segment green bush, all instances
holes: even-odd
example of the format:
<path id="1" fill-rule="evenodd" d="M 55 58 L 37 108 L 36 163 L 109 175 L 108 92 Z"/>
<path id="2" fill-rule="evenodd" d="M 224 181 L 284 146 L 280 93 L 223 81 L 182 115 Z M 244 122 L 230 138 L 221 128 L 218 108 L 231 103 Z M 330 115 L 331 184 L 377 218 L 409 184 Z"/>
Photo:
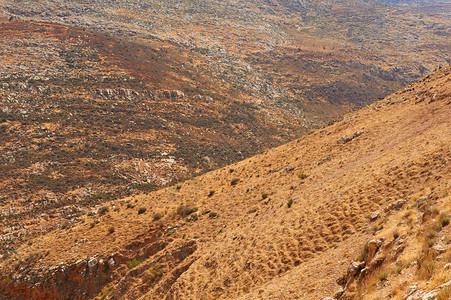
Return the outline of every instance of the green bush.
<path id="1" fill-rule="evenodd" d="M 302 170 L 297 173 L 298 178 L 303 179 L 307 178 L 309 176 L 305 174 L 304 174 Z"/>
<path id="2" fill-rule="evenodd" d="M 368 243 L 366 243 L 363 248 L 361 253 L 359 257 L 359 261 L 362 262 L 366 260 L 368 255 L 369 250 L 368 245 Z"/>
<path id="3" fill-rule="evenodd" d="M 443 227 L 447 226 L 450 222 L 450 217 L 447 215 L 442 215 L 440 218 L 440 223 L 442 227 Z"/>
<path id="4" fill-rule="evenodd" d="M 129 269 L 132 269 L 136 267 L 140 264 L 141 264 L 141 261 L 135 259 L 133 260 L 126 263 L 126 264 Z"/>

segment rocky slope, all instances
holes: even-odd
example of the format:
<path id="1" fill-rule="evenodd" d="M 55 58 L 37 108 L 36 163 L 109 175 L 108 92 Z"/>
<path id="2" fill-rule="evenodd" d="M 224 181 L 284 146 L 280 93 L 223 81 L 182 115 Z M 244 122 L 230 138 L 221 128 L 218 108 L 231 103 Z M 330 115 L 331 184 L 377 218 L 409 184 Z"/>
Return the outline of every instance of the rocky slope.
<path id="1" fill-rule="evenodd" d="M 450 228 L 451 147 L 451 67 L 449 65 L 388 97 L 302 138 L 243 161 L 158 191 L 122 199 L 97 208 L 58 229 L 38 237 L 1 260 L 1 292 L 5 298 L 64 299 L 181 299 L 186 298 L 219 299 L 316 299 L 329 296 L 347 299 L 404 299 L 421 299 L 428 291 L 449 298 Z"/>
<path id="2" fill-rule="evenodd" d="M 0 197 L 1 253 L 7 253 L 42 230 L 48 231 L 74 220 L 97 204 L 143 191 L 149 191 L 246 158 L 299 137 L 311 128 L 317 128 L 346 113 L 383 97 L 421 77 L 434 67 L 449 60 L 447 53 L 451 52 L 450 19 L 432 10 L 433 14 L 423 13 L 413 9 L 357 0 L 329 1 L 159 1 L 55 1 L 1 0 L 0 5 Z M 43 217 L 47 222 L 44 227 L 39 226 Z"/>
<path id="3" fill-rule="evenodd" d="M 210 78 L 204 68 L 194 66 L 205 59 L 199 54 L 157 39 L 131 42 L 109 35 L 75 27 L 52 23 L 14 20 L 0 23 L 0 179 L 0 202 L 1 232 L 9 237 L 1 243 L 1 252 L 9 251 L 39 229 L 40 218 L 51 218 L 55 224 L 61 224 L 95 204 L 139 192 L 153 190 L 166 184 L 232 163 L 299 136 L 313 125 L 307 113 L 297 110 L 289 112 L 276 108 L 261 107 L 249 101 L 248 96 L 229 87 L 227 82 Z M 192 63 L 186 66 L 188 56 Z M 52 230 L 50 224 L 45 230 Z"/>

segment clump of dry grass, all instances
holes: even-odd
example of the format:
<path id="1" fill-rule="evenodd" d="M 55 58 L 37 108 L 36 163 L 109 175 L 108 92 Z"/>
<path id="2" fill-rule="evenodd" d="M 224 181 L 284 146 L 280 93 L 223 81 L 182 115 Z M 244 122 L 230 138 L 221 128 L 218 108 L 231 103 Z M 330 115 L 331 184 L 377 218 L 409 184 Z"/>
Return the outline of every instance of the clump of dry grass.
<path id="1" fill-rule="evenodd" d="M 449 287 L 442 288 L 437 295 L 437 300 L 447 300 L 451 299 L 451 287 L 447 286 Z"/>
<path id="2" fill-rule="evenodd" d="M 196 211 L 197 211 L 197 208 L 188 206 L 187 206 L 182 205 L 177 208 L 177 213 L 182 216 L 187 216 L 191 214 Z"/>

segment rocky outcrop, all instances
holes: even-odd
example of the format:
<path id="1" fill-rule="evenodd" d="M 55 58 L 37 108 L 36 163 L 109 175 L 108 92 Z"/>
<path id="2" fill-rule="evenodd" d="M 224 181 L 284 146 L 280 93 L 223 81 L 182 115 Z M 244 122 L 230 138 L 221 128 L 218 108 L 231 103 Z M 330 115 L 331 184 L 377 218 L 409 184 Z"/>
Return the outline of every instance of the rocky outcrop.
<path id="1" fill-rule="evenodd" d="M 112 277 L 112 273 L 115 267 L 115 261 L 114 256 L 101 258 L 94 255 L 94 257 L 81 259 L 72 264 L 61 263 L 51 267 L 44 267 L 36 270 L 24 269 L 20 275 L 2 281 L 0 285 L 0 293 L 8 298 L 21 299 L 87 299 L 99 292 L 104 285 L 111 281 Z"/>
<path id="2" fill-rule="evenodd" d="M 372 274 L 387 261 L 394 261 L 403 251 L 405 247 L 402 239 L 395 239 L 387 243 L 383 237 L 379 239 L 373 239 L 368 242 L 366 247 L 367 251 L 365 259 L 361 262 L 353 262 L 347 272 L 341 277 L 337 279 L 336 283 L 342 287 L 336 294 L 335 299 L 353 299 L 354 294 L 350 291 L 350 287 L 355 284 L 358 285 L 363 279 L 367 278 Z"/>
<path id="3" fill-rule="evenodd" d="M 418 289 L 418 283 L 415 283 L 409 287 L 409 288 L 403 297 L 403 300 L 431 300 L 436 299 L 436 298 L 442 290 L 451 289 L 451 280 L 439 286 L 433 290 L 428 292 Z"/>

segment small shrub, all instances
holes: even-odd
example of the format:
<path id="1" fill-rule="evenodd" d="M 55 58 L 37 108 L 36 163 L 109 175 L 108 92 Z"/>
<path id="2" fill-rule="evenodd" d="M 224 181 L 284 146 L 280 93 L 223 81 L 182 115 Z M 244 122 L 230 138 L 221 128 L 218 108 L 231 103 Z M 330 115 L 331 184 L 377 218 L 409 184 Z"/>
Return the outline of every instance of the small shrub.
<path id="1" fill-rule="evenodd" d="M 182 186 L 180 185 L 176 185 L 176 189 L 179 190 L 180 190 Z"/>
<path id="2" fill-rule="evenodd" d="M 104 263 L 102 267 L 102 271 L 106 273 L 107 272 L 110 270 L 110 267 L 109 263 L 105 262 L 107 263 Z"/>
<path id="3" fill-rule="evenodd" d="M 208 196 L 209 197 L 213 196 L 215 192 L 214 190 L 210 190 Z"/>
<path id="4" fill-rule="evenodd" d="M 249 292 L 249 288 L 246 286 L 242 288 L 242 289 L 244 293 L 248 293 Z"/>
<path id="5" fill-rule="evenodd" d="M 213 218 L 217 216 L 217 213 L 215 212 L 210 212 L 209 214 L 209 218 Z"/>
<path id="6" fill-rule="evenodd" d="M 155 213 L 153 216 L 153 220 L 156 221 L 160 220 L 163 216 L 163 215 L 159 213 Z"/>
<path id="7" fill-rule="evenodd" d="M 144 207 L 142 207 L 138 209 L 138 215 L 141 214 L 145 213 L 147 209 Z"/>
<path id="8" fill-rule="evenodd" d="M 422 256 L 418 259 L 417 260 L 417 275 L 418 275 L 420 279 L 426 280 L 430 279 L 433 275 L 436 267 L 435 262 L 436 255 L 435 251 L 434 251 L 430 249 L 425 249 L 423 252 Z"/>
<path id="9" fill-rule="evenodd" d="M 107 213 L 109 209 L 108 208 L 107 206 L 103 206 L 99 209 L 98 214 L 100 216 L 101 216 Z"/>
<path id="10" fill-rule="evenodd" d="M 62 229 L 66 229 L 70 227 L 70 225 L 71 225 L 69 221 L 65 221 L 62 225 L 61 227 Z"/>
<path id="11" fill-rule="evenodd" d="M 262 193 L 262 199 L 266 199 L 268 197 L 268 193 Z"/>
<path id="12" fill-rule="evenodd" d="M 102 297 L 101 295 L 100 300 L 104 300 L 110 293 L 112 289 L 112 287 L 105 286 L 102 290 Z"/>
<path id="13" fill-rule="evenodd" d="M 111 228 L 110 226 L 108 230 L 109 234 L 111 234 L 115 232 L 115 227 L 111 226 Z"/>
<path id="14" fill-rule="evenodd" d="M 290 208 L 291 208 L 292 204 L 293 204 L 293 200 L 291 198 L 287 203 L 287 207 Z"/>
<path id="15" fill-rule="evenodd" d="M 140 264 L 141 264 L 141 261 L 135 259 L 133 260 L 126 263 L 126 264 L 129 269 L 132 269 L 136 267 Z"/>
<path id="16" fill-rule="evenodd" d="M 190 207 L 188 206 L 184 206 L 182 205 L 177 208 L 177 213 L 182 216 L 187 216 L 196 211 L 197 211 L 197 208 Z"/>
<path id="17" fill-rule="evenodd" d="M 302 170 L 297 173 L 298 178 L 303 179 L 307 178 L 309 176 L 305 174 L 304 174 Z"/>
<path id="18" fill-rule="evenodd" d="M 451 287 L 449 286 L 446 287 L 441 289 L 440 289 L 437 295 L 437 300 L 446 300 L 451 299 Z"/>
<path id="19" fill-rule="evenodd" d="M 368 245 L 368 243 L 366 243 L 363 248 L 361 253 L 359 257 L 359 261 L 362 262 L 366 260 L 368 255 L 369 250 Z"/>
<path id="20" fill-rule="evenodd" d="M 450 217 L 448 215 L 444 214 L 443 213 L 440 217 L 440 223 L 442 227 L 443 227 L 447 226 L 450 222 Z"/>
<path id="21" fill-rule="evenodd" d="M 151 263 L 148 270 L 152 277 L 157 278 L 161 277 L 162 276 L 164 272 L 164 268 L 163 266 L 156 263 Z"/>
<path id="22" fill-rule="evenodd" d="M 231 186 L 234 186 L 238 184 L 239 182 L 239 178 L 234 178 L 231 182 Z"/>
<path id="23" fill-rule="evenodd" d="M 384 271 L 380 273 L 379 273 L 378 277 L 379 281 L 385 281 L 387 279 L 388 273 L 389 272 Z"/>
<path id="24" fill-rule="evenodd" d="M 90 228 L 91 228 L 95 227 L 96 223 L 97 222 L 93 221 L 90 223 Z"/>
<path id="25" fill-rule="evenodd" d="M 392 233 L 394 239 L 395 239 L 399 238 L 400 234 L 399 230 L 396 228 Z"/>

